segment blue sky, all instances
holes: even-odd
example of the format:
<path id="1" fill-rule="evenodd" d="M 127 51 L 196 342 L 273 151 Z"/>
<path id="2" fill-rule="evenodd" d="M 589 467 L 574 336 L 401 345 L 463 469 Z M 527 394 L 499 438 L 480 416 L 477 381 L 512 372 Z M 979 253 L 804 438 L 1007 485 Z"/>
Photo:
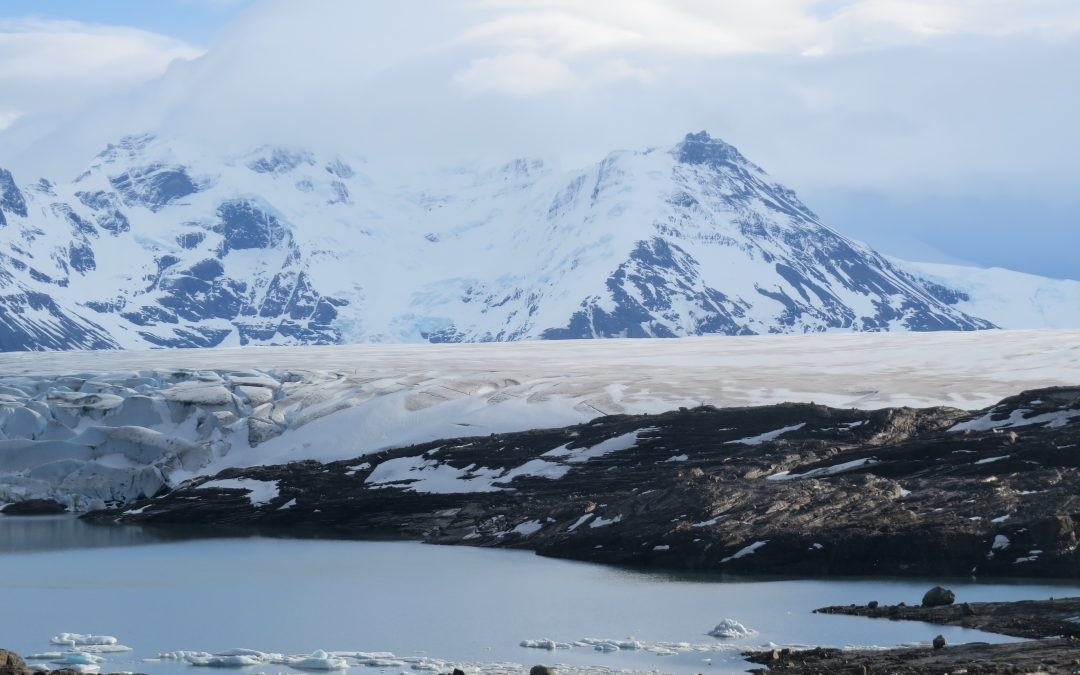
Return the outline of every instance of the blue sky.
<path id="1" fill-rule="evenodd" d="M 171 36 L 198 45 L 207 46 L 217 37 L 224 26 L 241 10 L 251 4 L 251 0 L 4 0 L 0 10 L 5 17 L 22 18 L 32 17 L 49 20 L 71 20 L 94 24 L 130 26 Z"/>
<path id="2" fill-rule="evenodd" d="M 123 134 L 159 129 L 229 142 L 319 144 L 347 153 L 416 155 L 418 160 L 502 159 L 519 154 L 554 156 L 569 165 L 596 161 L 613 149 L 675 144 L 686 132 L 705 129 L 731 143 L 796 192 L 832 227 L 898 257 L 1011 268 L 1056 277 L 1080 278 L 1080 151 L 1080 88 L 1072 86 L 1080 56 L 1080 2 L 1073 0 L 769 0 L 393 0 L 6 0 L 0 11 L 0 154 L 44 176 L 76 173 L 99 148 Z"/>

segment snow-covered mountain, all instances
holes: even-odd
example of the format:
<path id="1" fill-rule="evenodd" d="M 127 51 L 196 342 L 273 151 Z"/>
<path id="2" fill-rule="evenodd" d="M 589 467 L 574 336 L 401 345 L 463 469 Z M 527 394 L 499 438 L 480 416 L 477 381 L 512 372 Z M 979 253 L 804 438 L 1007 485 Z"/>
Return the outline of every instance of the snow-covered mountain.
<path id="1" fill-rule="evenodd" d="M 1080 281 L 1065 279 L 1054 279 L 1001 268 L 981 268 L 956 265 L 894 261 L 897 266 L 927 283 L 955 289 L 959 292 L 949 302 L 961 311 L 987 319 L 1002 328 L 1072 328 L 1080 326 Z"/>
<path id="2" fill-rule="evenodd" d="M 494 169 L 461 168 L 403 173 L 357 161 L 277 147 L 226 157 L 175 140 L 150 136 L 127 137 L 99 154 L 86 171 L 69 183 L 19 182 L 7 171 L 0 171 L 0 342 L 3 350 L 365 342 L 465 341 L 808 332 L 832 330 L 968 330 L 994 327 L 961 309 L 966 294 L 904 272 L 878 253 L 829 229 L 789 190 L 776 183 L 731 146 L 701 131 L 668 149 L 614 152 L 595 165 L 569 172 L 521 158 Z"/>

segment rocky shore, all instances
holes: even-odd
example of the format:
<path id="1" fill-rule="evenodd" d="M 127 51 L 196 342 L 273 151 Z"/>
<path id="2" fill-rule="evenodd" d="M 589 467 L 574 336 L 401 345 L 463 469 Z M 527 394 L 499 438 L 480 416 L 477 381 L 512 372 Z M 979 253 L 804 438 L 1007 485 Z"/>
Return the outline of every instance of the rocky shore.
<path id="1" fill-rule="evenodd" d="M 94 522 L 254 530 L 278 535 L 413 539 L 432 543 L 527 548 L 545 555 L 624 565 L 737 574 L 850 575 L 957 575 L 1076 577 L 1080 569 L 1080 387 L 1028 391 L 983 411 L 969 412 L 949 408 L 860 410 L 801 404 L 721 409 L 705 407 L 656 415 L 604 417 L 575 427 L 439 441 L 325 464 L 312 461 L 226 470 L 213 477 L 196 478 L 154 498 L 87 516 Z"/>
<path id="2" fill-rule="evenodd" d="M 820 608 L 817 613 L 853 615 L 876 619 L 920 621 L 940 625 L 958 626 L 1029 639 L 1025 641 L 1005 644 L 971 643 L 950 646 L 939 636 L 932 645 L 883 650 L 844 650 L 829 648 L 818 648 L 807 650 L 778 650 L 751 652 L 745 655 L 748 661 L 766 666 L 753 672 L 778 672 L 805 675 L 820 673 L 929 673 L 933 674 L 964 673 L 971 675 L 1006 673 L 1078 673 L 1080 667 L 1080 597 L 1060 599 L 928 605 L 903 605 L 879 606 L 875 601 L 862 606 L 851 605 Z"/>
<path id="3" fill-rule="evenodd" d="M 77 671 L 72 669 L 38 670 L 33 669 L 28 666 L 22 657 L 15 653 L 5 649 L 0 648 L 0 675 L 82 675 Z"/>
<path id="4" fill-rule="evenodd" d="M 748 653 L 746 659 L 767 667 L 750 670 L 755 673 L 783 673 L 793 675 L 858 675 L 879 674 L 900 675 L 985 675 L 1031 673 L 1062 674 L 1080 672 L 1080 641 L 1072 637 L 1006 644 L 971 643 L 937 649 L 922 647 L 882 650 L 843 650 L 831 648 L 819 648 L 808 650 L 781 650 Z"/>

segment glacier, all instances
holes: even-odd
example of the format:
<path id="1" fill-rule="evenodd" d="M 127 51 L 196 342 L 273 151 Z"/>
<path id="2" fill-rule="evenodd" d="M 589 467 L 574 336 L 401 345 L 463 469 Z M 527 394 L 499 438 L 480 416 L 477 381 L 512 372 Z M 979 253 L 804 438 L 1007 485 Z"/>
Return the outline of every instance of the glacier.
<path id="1" fill-rule="evenodd" d="M 967 310 L 968 293 L 908 270 L 826 226 L 799 198 L 728 144 L 700 131 L 671 147 L 616 151 L 589 167 L 567 169 L 534 159 L 516 159 L 495 167 L 398 167 L 270 145 L 232 156 L 175 138 L 142 134 L 111 143 L 74 180 L 20 182 L 9 169 L 0 170 L 0 351 L 405 342 L 460 342 L 857 331 L 977 330 L 996 324 Z"/>
<path id="2" fill-rule="evenodd" d="M 1080 382 L 1080 330 L 868 333 L 652 339 L 581 340 L 472 344 L 396 344 L 42 353 L 12 352 L 0 355 L 0 503 L 51 497 L 78 511 L 121 505 L 227 469 L 312 460 L 327 462 L 357 458 L 380 450 L 439 440 L 572 425 L 606 415 L 656 413 L 705 404 L 728 407 L 795 401 L 867 409 L 905 405 L 983 409 L 1020 390 Z M 423 477 L 436 489 L 459 488 L 465 476 L 439 476 L 419 457 L 388 480 Z M 273 482 L 239 483 L 253 504 L 276 492 Z M 520 473 L 558 479 L 557 467 L 538 463 L 517 467 Z M 619 452 L 628 438 L 583 453 Z M 550 456 L 571 455 L 565 448 L 552 448 Z M 473 476 L 470 486 L 487 484 Z"/>

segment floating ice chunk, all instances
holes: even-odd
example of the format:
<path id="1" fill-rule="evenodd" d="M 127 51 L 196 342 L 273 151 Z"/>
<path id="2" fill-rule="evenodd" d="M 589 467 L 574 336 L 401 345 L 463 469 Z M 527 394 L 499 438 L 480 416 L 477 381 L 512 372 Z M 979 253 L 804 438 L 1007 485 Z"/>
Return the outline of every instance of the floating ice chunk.
<path id="1" fill-rule="evenodd" d="M 112 636 L 71 633 L 61 633 L 51 638 L 50 642 L 53 644 L 73 646 L 78 645 L 114 645 L 118 643 L 117 638 Z"/>
<path id="2" fill-rule="evenodd" d="M 780 436 L 786 433 L 799 430 L 806 426 L 805 422 L 768 432 L 755 436 L 726 442 L 725 444 L 757 445 L 774 440 Z"/>
<path id="3" fill-rule="evenodd" d="M 1008 458 L 1011 455 L 1005 455 L 1003 456 L 997 456 L 985 458 L 979 460 L 973 463 L 975 464 L 985 464 L 995 462 Z"/>
<path id="4" fill-rule="evenodd" d="M 72 663 L 64 663 L 63 668 L 87 675 L 92 675 L 100 673 L 101 669 L 100 665 L 96 664 Z"/>
<path id="5" fill-rule="evenodd" d="M 748 637 L 756 634 L 758 632 L 748 628 L 740 622 L 729 618 L 725 618 L 710 631 L 709 630 L 708 635 L 719 638 L 736 639 Z"/>
<path id="6" fill-rule="evenodd" d="M 767 544 L 768 540 L 763 541 L 757 541 L 747 546 L 730 556 L 726 557 L 721 560 L 721 564 L 729 561 L 739 559 L 752 554 L 757 550 Z"/>
<path id="7" fill-rule="evenodd" d="M 279 657 L 282 655 L 270 654 L 261 651 L 243 648 L 236 648 L 215 653 L 216 656 L 248 656 L 260 659 L 261 660 L 269 660 L 275 656 Z"/>
<path id="8" fill-rule="evenodd" d="M 675 455 L 663 461 L 667 462 L 683 462 L 688 461 L 689 457 L 685 454 L 681 454 L 679 455 Z"/>
<path id="9" fill-rule="evenodd" d="M 1011 518 L 1011 514 L 1007 514 L 991 519 L 991 523 L 1003 523 Z"/>
<path id="10" fill-rule="evenodd" d="M 285 510 L 291 508 L 297 504 L 297 501 L 294 497 L 284 504 L 278 507 L 277 510 Z"/>
<path id="11" fill-rule="evenodd" d="M 996 535 L 994 541 L 992 545 L 991 550 L 1002 550 L 1008 548 L 1010 544 L 1010 540 L 1007 536 L 999 534 L 1000 535 Z"/>
<path id="12" fill-rule="evenodd" d="M 653 551 L 666 551 L 670 550 L 670 546 L 668 545 L 657 545 L 652 548 Z"/>
<path id="13" fill-rule="evenodd" d="M 197 486 L 197 489 L 240 489 L 248 491 L 248 497 L 252 506 L 257 507 L 265 504 L 279 496 L 278 481 L 265 481 L 243 478 L 223 479 L 209 481 Z"/>
<path id="14" fill-rule="evenodd" d="M 294 657 L 287 659 L 287 664 L 291 667 L 303 670 L 345 670 L 350 666 L 345 658 L 333 656 L 323 650 L 316 650 L 312 654 L 305 656 Z"/>
<path id="15" fill-rule="evenodd" d="M 63 654 L 62 652 L 44 652 L 40 653 L 37 653 L 24 656 L 25 660 L 54 660 L 62 658 Z"/>
<path id="16" fill-rule="evenodd" d="M 265 662 L 264 660 L 253 656 L 241 655 L 222 656 L 218 655 L 202 656 L 188 655 L 184 658 L 188 663 L 195 666 L 210 667 L 241 667 L 259 665 Z"/>
<path id="17" fill-rule="evenodd" d="M 61 654 L 59 658 L 52 661 L 54 663 L 63 665 L 76 664 L 97 664 L 102 662 L 106 659 L 86 652 L 78 651 L 70 651 Z"/>
<path id="18" fill-rule="evenodd" d="M 134 649 L 129 646 L 118 644 L 103 644 L 95 645 L 91 645 L 79 645 L 77 648 L 78 651 L 83 652 L 99 654 L 128 652 Z"/>
<path id="19" fill-rule="evenodd" d="M 520 644 L 520 646 L 525 648 L 544 649 L 552 651 L 562 649 L 570 649 L 574 646 L 569 643 L 559 642 L 549 639 L 542 639 L 540 640 L 523 640 Z"/>
<path id="20" fill-rule="evenodd" d="M 158 660 L 162 660 L 185 661 L 192 657 L 201 658 L 208 658 L 214 655 L 207 652 L 180 650 L 158 653 L 155 658 Z"/>

